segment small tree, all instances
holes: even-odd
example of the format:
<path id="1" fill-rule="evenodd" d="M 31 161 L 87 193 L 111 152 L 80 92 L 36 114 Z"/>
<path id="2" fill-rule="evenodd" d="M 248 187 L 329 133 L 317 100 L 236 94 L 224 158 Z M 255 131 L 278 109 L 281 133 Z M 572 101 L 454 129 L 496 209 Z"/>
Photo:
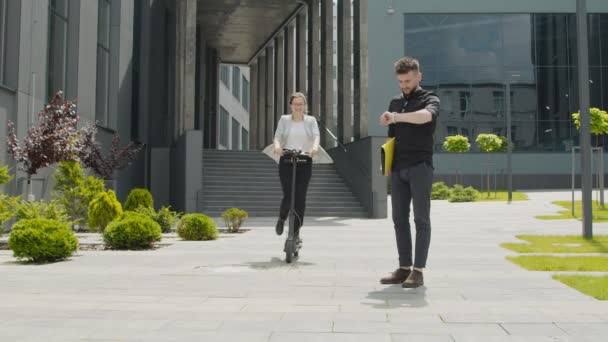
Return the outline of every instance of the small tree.
<path id="1" fill-rule="evenodd" d="M 469 151 L 471 146 L 467 137 L 460 135 L 455 135 L 453 136 L 448 136 L 445 140 L 443 146 L 446 151 L 453 153 L 465 153 Z M 456 183 L 462 183 L 458 180 L 460 173 L 459 168 L 457 168 L 457 179 Z"/>
<path id="2" fill-rule="evenodd" d="M 453 136 L 448 136 L 445 140 L 443 146 L 446 151 L 454 153 L 465 153 L 469 151 L 471 146 L 467 137 L 460 135 L 455 135 Z"/>
<path id="3" fill-rule="evenodd" d="M 497 135 L 493 134 L 479 134 L 477 138 L 476 137 L 476 142 L 481 150 L 487 153 L 491 152 L 495 152 L 500 150 L 503 144 L 503 142 Z M 487 181 L 487 196 L 490 197 L 490 175 L 489 166 L 486 175 Z M 489 164 L 489 159 L 488 161 L 488 166 Z"/>
<path id="4" fill-rule="evenodd" d="M 104 182 L 96 177 L 90 176 L 86 177 L 79 163 L 74 161 L 61 162 L 53 176 L 56 182 L 53 188 L 53 195 L 65 209 L 72 222 L 79 223 L 88 218 L 88 213 L 89 203 L 101 192 L 105 190 Z"/>
<path id="5" fill-rule="evenodd" d="M 599 135 L 608 133 L 608 113 L 598 108 L 590 108 L 590 130 L 592 134 L 595 134 L 595 146 L 598 147 L 599 145 Z M 597 180 L 598 188 L 601 183 L 600 178 L 604 176 L 604 170 L 602 162 L 598 162 L 597 165 L 599 169 L 597 176 Z M 576 129 L 580 131 L 580 111 L 572 114 L 572 118 L 574 122 Z M 604 189 L 602 186 L 600 190 L 600 204 L 603 209 L 604 206 L 604 200 L 603 193 Z"/>
<path id="6" fill-rule="evenodd" d="M 227 228 L 230 233 L 235 233 L 239 232 L 241 226 L 244 221 L 248 218 L 248 214 L 246 211 L 236 208 L 229 208 L 222 213 L 222 217 Z"/>
<path id="7" fill-rule="evenodd" d="M 120 138 L 118 134 L 114 134 L 112 140 L 112 145 L 109 152 L 104 155 L 101 146 L 95 140 L 97 131 L 94 127 L 86 131 L 83 137 L 83 147 L 80 154 L 80 158 L 84 165 L 92 169 L 97 174 L 106 180 L 114 179 L 116 171 L 126 168 L 136 158 L 138 153 L 145 145 L 138 142 L 130 142 L 124 146 L 120 147 Z"/>
<path id="8" fill-rule="evenodd" d="M 491 152 L 499 150 L 503 144 L 501 139 L 497 135 L 493 134 L 479 134 L 477 138 L 476 137 L 476 142 L 481 150 L 485 152 Z"/>
<path id="9" fill-rule="evenodd" d="M 82 148 L 82 136 L 77 127 L 79 119 L 76 112 L 76 103 L 72 101 L 63 101 L 63 92 L 59 91 L 39 114 L 39 124 L 30 128 L 24 140 L 23 145 L 20 144 L 16 134 L 14 123 L 9 120 L 7 144 L 9 153 L 18 164 L 20 169 L 26 172 L 27 176 L 28 192 L 32 198 L 31 179 L 39 170 L 52 164 L 64 161 L 77 160 Z"/>
<path id="10" fill-rule="evenodd" d="M 501 146 L 494 152 L 508 152 L 508 144 L 507 137 L 503 136 L 498 136 L 501 141 Z"/>
<path id="11" fill-rule="evenodd" d="M 598 139 L 600 134 L 604 134 L 608 133 L 608 113 L 598 108 L 590 108 L 590 129 L 591 133 L 596 135 L 596 147 L 598 144 Z M 580 131 L 580 111 L 572 114 L 572 117 L 575 124 L 576 129 Z"/>

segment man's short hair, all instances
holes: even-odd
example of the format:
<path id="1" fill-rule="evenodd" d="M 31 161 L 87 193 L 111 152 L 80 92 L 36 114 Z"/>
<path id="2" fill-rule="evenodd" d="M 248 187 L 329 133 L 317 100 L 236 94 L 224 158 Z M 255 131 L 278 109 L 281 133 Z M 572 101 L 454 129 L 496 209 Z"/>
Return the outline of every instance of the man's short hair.
<path id="1" fill-rule="evenodd" d="M 394 66 L 395 68 L 395 73 L 398 74 L 405 74 L 413 71 L 414 72 L 419 72 L 420 68 L 419 62 L 417 59 L 410 57 L 404 57 L 395 62 Z"/>

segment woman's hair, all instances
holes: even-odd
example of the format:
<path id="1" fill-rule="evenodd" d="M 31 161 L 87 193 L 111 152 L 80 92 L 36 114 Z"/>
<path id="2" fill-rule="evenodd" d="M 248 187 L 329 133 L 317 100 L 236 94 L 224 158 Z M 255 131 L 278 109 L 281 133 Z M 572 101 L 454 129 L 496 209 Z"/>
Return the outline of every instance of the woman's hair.
<path id="1" fill-rule="evenodd" d="M 307 101 L 306 97 L 303 93 L 299 92 L 294 92 L 296 93 L 292 93 L 289 98 L 289 105 L 291 105 L 294 99 L 299 98 L 301 98 L 304 102 L 304 113 L 307 113 Z"/>

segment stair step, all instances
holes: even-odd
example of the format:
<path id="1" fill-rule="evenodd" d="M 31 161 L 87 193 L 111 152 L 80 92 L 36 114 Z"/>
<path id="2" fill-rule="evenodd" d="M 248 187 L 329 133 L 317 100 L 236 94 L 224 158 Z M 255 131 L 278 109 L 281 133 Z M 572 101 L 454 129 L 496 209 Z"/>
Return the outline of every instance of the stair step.
<path id="1" fill-rule="evenodd" d="M 308 211 L 307 209 L 306 217 L 330 217 L 353 218 L 367 218 L 368 214 L 362 211 L 360 212 L 345 212 L 341 211 L 321 212 Z M 279 212 L 275 209 L 274 211 L 269 211 L 265 212 L 259 211 L 253 212 L 248 212 L 248 217 L 271 217 L 276 218 Z M 223 211 L 210 211 L 208 210 L 203 213 L 211 217 L 220 218 Z"/>
<path id="2" fill-rule="evenodd" d="M 227 168 L 216 168 L 204 167 L 203 170 L 205 174 L 209 174 L 232 175 L 239 175 L 244 174 L 254 176 L 259 176 L 268 175 L 276 177 L 278 174 L 278 168 L 264 170 L 248 168 L 233 168 L 235 169 Z M 313 168 L 312 172 L 313 176 L 316 175 L 332 175 L 339 176 L 337 172 L 333 170 L 317 170 Z"/>
<path id="3" fill-rule="evenodd" d="M 236 199 L 232 200 L 228 199 L 216 200 L 212 201 L 208 199 L 204 198 L 203 201 L 209 206 L 223 206 L 221 207 L 230 206 L 268 206 L 266 205 L 276 206 L 281 199 L 268 199 L 264 198 L 253 202 L 249 200 Z M 360 203 L 356 200 L 346 201 L 311 201 L 307 198 L 307 203 L 313 203 L 322 207 L 329 206 L 338 206 L 346 208 L 361 207 Z"/>
<path id="4" fill-rule="evenodd" d="M 235 207 L 246 210 L 251 217 L 276 217 L 279 204 L 283 196 L 278 173 L 278 166 L 276 162 L 258 151 L 233 151 L 203 150 L 203 193 L 198 203 L 203 204 L 203 212 L 212 216 L 220 216 L 225 209 Z M 337 172 L 333 164 L 313 164 L 312 174 L 307 195 L 307 216 L 333 217 L 356 217 L 361 218 L 368 217 L 368 214 Z"/>

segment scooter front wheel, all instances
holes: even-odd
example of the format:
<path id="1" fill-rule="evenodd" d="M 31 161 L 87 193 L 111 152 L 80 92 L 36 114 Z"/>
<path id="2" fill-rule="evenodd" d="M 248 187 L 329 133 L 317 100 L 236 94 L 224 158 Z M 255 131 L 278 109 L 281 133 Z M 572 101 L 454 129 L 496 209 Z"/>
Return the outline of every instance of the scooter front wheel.
<path id="1" fill-rule="evenodd" d="M 285 244 L 285 248 L 286 260 L 287 263 L 291 263 L 293 261 L 293 257 L 296 256 L 295 247 L 294 241 L 292 240 L 287 240 Z"/>

